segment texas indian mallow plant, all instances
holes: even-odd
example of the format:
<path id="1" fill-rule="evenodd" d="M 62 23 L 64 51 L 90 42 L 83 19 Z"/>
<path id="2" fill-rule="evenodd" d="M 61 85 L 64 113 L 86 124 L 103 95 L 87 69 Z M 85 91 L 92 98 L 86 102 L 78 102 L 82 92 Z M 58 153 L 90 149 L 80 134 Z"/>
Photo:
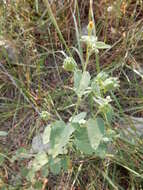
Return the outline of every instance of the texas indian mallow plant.
<path id="1" fill-rule="evenodd" d="M 69 169 L 71 150 L 75 151 L 79 154 L 76 154 L 83 157 L 94 155 L 101 158 L 105 158 L 108 153 L 108 147 L 117 136 L 114 130 L 111 129 L 112 120 L 113 116 L 113 109 L 110 102 L 112 101 L 109 92 L 114 90 L 119 87 L 119 83 L 117 78 L 111 77 L 106 73 L 100 70 L 99 63 L 97 63 L 97 74 L 95 77 L 91 77 L 90 73 L 87 70 L 87 66 L 89 62 L 90 57 L 94 54 L 98 55 L 100 49 L 107 49 L 111 47 L 100 40 L 99 42 L 97 38 L 93 33 L 94 25 L 93 21 L 90 21 L 87 27 L 88 35 L 81 36 L 80 43 L 86 44 L 86 58 L 82 65 L 82 70 L 78 69 L 78 65 L 72 56 L 66 56 L 63 63 L 63 67 L 67 72 L 71 72 L 73 75 L 73 88 L 72 88 L 76 95 L 77 99 L 75 110 L 67 123 L 62 120 L 58 120 L 48 125 L 45 129 L 43 135 L 43 144 L 49 144 L 47 151 L 39 152 L 41 153 L 36 154 L 31 166 L 28 176 L 28 179 L 33 180 L 36 172 L 45 168 L 54 173 L 54 174 L 58 174 L 60 171 Z M 80 112 L 79 109 L 81 102 L 87 101 L 90 98 L 96 107 L 94 113 L 87 113 L 86 111 Z M 46 111 L 41 112 L 41 116 L 46 120 Z"/>

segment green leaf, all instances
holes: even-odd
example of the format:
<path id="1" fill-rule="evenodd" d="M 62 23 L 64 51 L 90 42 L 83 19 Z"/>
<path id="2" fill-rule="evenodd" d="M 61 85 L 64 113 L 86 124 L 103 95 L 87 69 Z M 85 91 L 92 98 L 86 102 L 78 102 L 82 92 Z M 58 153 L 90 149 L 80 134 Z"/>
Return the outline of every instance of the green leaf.
<path id="1" fill-rule="evenodd" d="M 28 180 L 32 181 L 35 175 L 35 172 L 39 171 L 40 169 L 48 163 L 48 158 L 46 153 L 45 152 L 41 152 L 36 155 L 34 160 L 33 161 L 30 169 L 27 176 L 26 175 L 27 180 Z"/>
<path id="2" fill-rule="evenodd" d="M 51 130 L 50 140 L 50 144 L 51 148 L 49 152 L 49 154 L 50 154 L 54 157 L 55 157 L 59 154 L 63 154 L 64 152 L 63 153 L 63 148 L 66 146 L 69 141 L 71 135 L 74 131 L 75 130 L 71 125 L 67 125 L 62 121 L 55 121 L 57 122 L 53 123 Z"/>
<path id="3" fill-rule="evenodd" d="M 43 135 L 43 144 L 45 144 L 49 143 L 51 130 L 51 126 L 49 124 L 45 129 Z"/>
<path id="4" fill-rule="evenodd" d="M 49 172 L 49 165 L 47 164 L 43 166 L 40 171 L 41 171 L 41 176 L 45 178 L 48 176 Z"/>
<path id="5" fill-rule="evenodd" d="M 28 168 L 24 167 L 22 167 L 20 171 L 20 172 L 23 178 L 24 177 L 25 178 L 28 174 L 29 171 Z"/>
<path id="6" fill-rule="evenodd" d="M 38 180 L 38 181 L 35 182 L 33 186 L 34 188 L 34 190 L 41 190 L 43 185 L 43 183 L 42 182 Z"/>
<path id="7" fill-rule="evenodd" d="M 111 100 L 110 96 L 105 97 L 107 98 L 100 98 L 102 97 L 94 98 L 93 99 L 98 105 L 98 112 L 101 113 L 105 118 L 107 122 L 108 120 L 108 123 L 111 123 L 112 119 L 114 115 L 113 110 L 111 104 L 110 105 Z"/>
<path id="8" fill-rule="evenodd" d="M 74 87 L 75 91 L 78 90 L 82 76 L 82 71 L 80 70 L 76 70 L 74 73 Z"/>
<path id="9" fill-rule="evenodd" d="M 111 48 L 111 46 L 104 43 L 104 42 L 99 41 L 95 43 L 97 44 L 95 45 L 97 49 L 106 49 Z"/>
<path id="10" fill-rule="evenodd" d="M 104 108 L 104 113 L 106 118 L 109 124 L 110 122 L 111 124 L 112 119 L 114 115 L 114 113 L 111 105 L 109 104 L 107 104 Z"/>
<path id="11" fill-rule="evenodd" d="M 100 144 L 96 150 L 95 153 L 96 155 L 103 159 L 105 158 L 108 150 L 107 149 L 107 144 L 103 143 L 100 143 Z"/>
<path id="12" fill-rule="evenodd" d="M 73 123 L 80 123 L 78 124 L 84 123 L 85 120 L 84 120 L 87 114 L 86 112 L 81 112 L 80 114 L 76 115 L 73 117 L 71 117 L 69 121 L 71 121 Z"/>
<path id="13" fill-rule="evenodd" d="M 105 93 L 112 90 L 112 91 L 117 88 L 119 87 L 119 82 L 117 78 L 113 77 L 108 77 L 110 78 L 107 78 L 104 82 L 102 87 L 104 91 L 104 93 Z"/>
<path id="14" fill-rule="evenodd" d="M 26 177 L 27 181 L 31 181 L 32 182 L 35 176 L 35 172 L 34 169 L 31 168 L 28 173 Z"/>
<path id="15" fill-rule="evenodd" d="M 72 126 L 76 131 L 80 129 L 81 128 L 79 123 L 71 123 Z"/>
<path id="16" fill-rule="evenodd" d="M 99 86 L 101 92 L 102 89 L 103 93 L 105 93 L 109 91 L 113 90 L 119 87 L 119 82 L 117 78 L 115 77 L 108 77 L 110 76 L 106 73 L 102 71 L 102 72 L 99 73 L 92 81 L 91 86 L 92 90 L 97 89 L 97 86 Z"/>
<path id="17" fill-rule="evenodd" d="M 95 150 L 91 147 L 88 136 L 87 129 L 86 127 L 79 127 L 81 128 L 76 131 L 75 130 L 74 138 L 75 136 L 75 140 L 74 142 L 78 149 L 82 152 L 86 154 L 92 154 L 94 151 Z"/>
<path id="18" fill-rule="evenodd" d="M 110 129 L 109 128 L 106 132 L 106 134 L 104 138 L 103 141 L 106 141 L 104 139 L 106 139 L 107 137 L 108 141 L 108 142 L 113 141 L 113 139 L 119 138 L 121 136 L 117 133 L 115 132 L 117 131 Z"/>
<path id="19" fill-rule="evenodd" d="M 97 79 L 94 79 L 91 84 L 91 88 L 94 93 L 97 97 L 100 96 L 101 96 L 100 87 L 96 80 Z"/>
<path id="20" fill-rule="evenodd" d="M 17 160 L 19 160 L 28 159 L 32 157 L 31 153 L 30 155 L 29 153 L 25 148 L 21 147 L 22 148 L 17 149 L 16 153 L 12 156 L 11 161 L 14 162 Z"/>
<path id="21" fill-rule="evenodd" d="M 89 140 L 92 148 L 95 150 L 97 149 L 104 135 L 104 122 L 102 118 L 96 118 L 95 120 L 93 119 L 89 119 L 87 122 L 87 128 Z"/>
<path id="22" fill-rule="evenodd" d="M 95 80 L 99 83 L 106 80 L 108 78 L 108 74 L 102 71 L 95 77 Z"/>
<path id="23" fill-rule="evenodd" d="M 97 37 L 93 36 L 94 35 L 89 36 L 87 35 L 83 35 L 80 40 L 82 40 L 80 41 L 88 44 L 95 44 L 97 41 Z"/>
<path id="24" fill-rule="evenodd" d="M 49 166 L 52 173 L 55 174 L 59 174 L 61 170 L 61 159 L 57 158 L 53 159 L 52 157 L 49 162 Z"/>
<path id="25" fill-rule="evenodd" d="M 71 162 L 69 157 L 67 156 L 61 159 L 61 165 L 64 171 L 67 171 L 69 167 Z"/>
<path id="26" fill-rule="evenodd" d="M 7 136 L 8 133 L 5 131 L 0 131 L 0 136 L 4 137 Z"/>
<path id="27" fill-rule="evenodd" d="M 40 153 L 38 153 L 33 161 L 32 166 L 32 168 L 35 172 L 41 169 L 44 165 L 48 163 L 48 158 L 46 153 L 44 152 Z"/>
<path id="28" fill-rule="evenodd" d="M 87 89 L 90 82 L 90 77 L 91 79 L 89 72 L 85 71 L 82 73 L 81 70 L 76 70 L 74 73 L 74 89 L 77 95 L 77 96 L 82 97 L 83 94 L 84 96 L 86 89 Z"/>

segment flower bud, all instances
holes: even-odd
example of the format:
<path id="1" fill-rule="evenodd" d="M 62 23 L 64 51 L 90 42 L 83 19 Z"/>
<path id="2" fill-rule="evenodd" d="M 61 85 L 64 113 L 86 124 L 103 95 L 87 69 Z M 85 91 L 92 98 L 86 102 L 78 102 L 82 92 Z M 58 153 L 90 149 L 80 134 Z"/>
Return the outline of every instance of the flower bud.
<path id="1" fill-rule="evenodd" d="M 63 65 L 63 68 L 67 71 L 74 71 L 77 66 L 76 62 L 75 61 L 72 57 L 69 57 L 65 58 Z"/>
<path id="2" fill-rule="evenodd" d="M 93 32 L 94 25 L 93 21 L 90 21 L 87 27 L 89 35 L 90 33 L 91 35 L 92 30 Z"/>

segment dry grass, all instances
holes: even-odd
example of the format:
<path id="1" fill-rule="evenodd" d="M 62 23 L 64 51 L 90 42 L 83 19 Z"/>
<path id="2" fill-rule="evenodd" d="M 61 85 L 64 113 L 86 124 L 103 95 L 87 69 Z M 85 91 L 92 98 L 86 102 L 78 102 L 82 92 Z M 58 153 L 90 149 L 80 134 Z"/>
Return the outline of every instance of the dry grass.
<path id="1" fill-rule="evenodd" d="M 28 160 L 18 161 L 11 163 L 11 159 L 17 150 L 23 147 L 27 149 L 30 148 L 32 136 L 42 130 L 46 123 L 39 118 L 39 114 L 42 110 L 46 110 L 51 114 L 49 122 L 54 120 L 61 116 L 66 121 L 67 117 L 72 113 L 72 108 L 66 109 L 74 100 L 74 96 L 69 92 L 67 87 L 71 85 L 72 81 L 71 76 L 63 71 L 62 66 L 63 56 L 57 51 L 65 50 L 65 45 L 59 36 L 57 29 L 54 25 L 48 14 L 47 8 L 43 1 L 39 0 L 35 1 L 27 0 L 15 0 L 11 1 L 4 1 L 0 2 L 0 42 L 5 40 L 7 48 L 0 46 L 0 130 L 5 130 L 9 133 L 7 138 L 0 139 L 0 188 L 7 189 L 28 189 L 29 184 L 20 170 L 28 165 Z M 142 52 L 143 48 L 142 41 L 143 43 L 143 5 L 142 1 L 136 0 L 115 0 L 95 0 L 93 3 L 93 8 L 96 30 L 98 38 L 112 45 L 111 51 L 100 52 L 100 58 L 101 68 L 115 76 L 119 77 L 120 81 L 120 89 L 117 93 L 113 103 L 116 111 L 115 125 L 122 116 L 130 115 L 143 117 L 143 91 L 142 84 L 143 56 Z M 114 143 L 118 153 L 115 157 L 110 157 L 104 160 L 100 160 L 96 158 L 91 158 L 76 160 L 76 153 L 73 153 L 71 160 L 71 169 L 68 173 L 61 176 L 51 176 L 48 178 L 47 189 L 54 189 L 53 181 L 56 181 L 57 190 L 61 184 L 61 189 L 99 189 L 103 190 L 116 189 L 140 190 L 143 189 L 143 161 L 142 139 L 135 139 L 135 144 L 125 139 L 121 139 Z M 75 35 L 76 31 L 75 24 L 73 17 L 74 13 L 79 30 L 88 23 L 89 1 L 75 1 L 57 1 L 51 4 L 51 8 L 53 16 L 56 20 L 58 26 L 67 46 L 78 62 L 79 60 L 77 55 L 72 49 L 73 46 L 78 46 Z M 95 57 L 93 56 L 88 70 L 95 75 L 96 73 Z M 1 166 L 1 154 L 7 157 Z M 112 5 L 111 12 L 106 11 Z M 43 180 L 38 175 L 39 179 L 43 185 Z M 79 172 L 78 170 L 82 161 L 82 166 Z"/>

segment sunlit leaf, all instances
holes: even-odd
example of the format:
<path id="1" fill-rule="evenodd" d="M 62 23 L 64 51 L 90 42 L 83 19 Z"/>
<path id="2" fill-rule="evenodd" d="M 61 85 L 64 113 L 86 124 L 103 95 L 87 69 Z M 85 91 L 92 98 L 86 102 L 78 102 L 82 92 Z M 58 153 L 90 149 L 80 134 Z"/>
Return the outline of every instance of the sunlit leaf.
<path id="1" fill-rule="evenodd" d="M 37 171 L 43 167 L 41 166 L 43 166 L 48 163 L 48 158 L 46 153 L 44 152 L 40 153 L 38 153 L 33 161 L 32 165 L 32 169 L 35 171 Z"/>
<path id="2" fill-rule="evenodd" d="M 89 119 L 86 124 L 87 124 L 87 128 L 89 140 L 92 148 L 95 150 L 97 149 L 104 135 L 104 122 L 102 118 L 96 118 L 95 120 L 93 119 Z"/>
<path id="3" fill-rule="evenodd" d="M 61 159 L 61 165 L 64 171 L 65 169 L 65 171 L 68 170 L 72 165 L 71 166 L 71 161 L 69 157 L 70 156 L 65 156 L 65 157 Z"/>
<path id="4" fill-rule="evenodd" d="M 106 44 L 103 42 L 97 41 L 96 44 L 96 48 L 99 49 L 106 49 L 111 48 L 111 46 Z"/>
<path id="5" fill-rule="evenodd" d="M 96 155 L 103 159 L 105 158 L 108 151 L 107 148 L 107 144 L 103 143 L 100 143 L 98 147 L 95 152 Z"/>
<path id="6" fill-rule="evenodd" d="M 26 178 L 28 178 L 26 179 L 32 181 L 35 175 L 35 172 L 39 171 L 40 169 L 48 163 L 48 158 L 46 153 L 45 152 L 42 152 L 38 153 L 35 157 L 35 158 L 32 163 L 31 167 Z"/>
<path id="7" fill-rule="evenodd" d="M 87 128 L 85 127 L 80 127 L 80 129 L 76 131 L 74 135 L 75 139 L 75 140 L 74 142 L 78 149 L 82 152 L 86 154 L 92 154 L 94 151 L 95 150 L 91 147 L 90 142 L 88 137 Z"/>
<path id="8" fill-rule="evenodd" d="M 115 89 L 119 87 L 119 82 L 117 78 L 115 77 L 108 77 L 110 76 L 106 73 L 102 71 L 103 72 L 101 72 L 92 80 L 91 87 L 94 92 L 98 92 L 99 91 L 97 88 L 101 89 L 99 90 L 101 91 L 104 93 L 105 93 L 109 91 L 113 91 Z"/>
<path id="9" fill-rule="evenodd" d="M 104 93 L 109 92 L 107 91 L 112 91 L 117 88 L 119 87 L 119 82 L 117 78 L 114 77 L 110 77 L 108 78 L 103 82 L 102 87 L 104 91 Z"/>
<path id="10" fill-rule="evenodd" d="M 91 88 L 95 95 L 97 96 L 101 96 L 100 87 L 96 80 L 93 80 L 91 84 Z"/>
<path id="11" fill-rule="evenodd" d="M 57 122 L 53 123 L 51 130 L 50 141 L 51 148 L 49 152 L 49 154 L 53 155 L 53 157 L 55 157 L 59 154 L 62 154 L 63 153 L 63 149 L 67 144 L 69 141 L 71 135 L 74 131 L 75 130 L 71 125 L 67 125 L 62 121 L 55 121 Z"/>
<path id="12" fill-rule="evenodd" d="M 46 127 L 43 134 L 43 143 L 45 144 L 49 143 L 50 137 L 51 129 L 50 125 Z"/>
<path id="13" fill-rule="evenodd" d="M 87 88 L 88 88 L 90 81 L 90 77 L 91 79 L 89 72 L 85 71 L 83 73 L 79 70 L 76 70 L 74 73 L 74 89 L 77 95 L 77 96 L 82 97 L 82 95 L 84 95 Z"/>
<path id="14" fill-rule="evenodd" d="M 97 37 L 93 36 L 94 35 L 88 36 L 89 35 L 84 35 L 81 37 L 81 41 L 88 44 L 95 44 L 97 41 Z"/>
<path id="15" fill-rule="evenodd" d="M 104 109 L 104 113 L 106 118 L 109 124 L 110 122 L 111 124 L 112 119 L 114 115 L 114 113 L 111 105 L 109 103 Z"/>
<path id="16" fill-rule="evenodd" d="M 70 121 L 73 123 L 77 123 L 81 124 L 85 122 L 85 120 L 84 120 L 86 116 L 87 113 L 85 112 L 81 112 L 80 114 L 76 115 L 75 116 L 70 118 Z"/>
<path id="17" fill-rule="evenodd" d="M 59 174 L 59 173 L 61 170 L 61 159 L 57 158 L 53 159 L 52 157 L 49 162 L 49 165 L 50 169 L 53 174 Z"/>

